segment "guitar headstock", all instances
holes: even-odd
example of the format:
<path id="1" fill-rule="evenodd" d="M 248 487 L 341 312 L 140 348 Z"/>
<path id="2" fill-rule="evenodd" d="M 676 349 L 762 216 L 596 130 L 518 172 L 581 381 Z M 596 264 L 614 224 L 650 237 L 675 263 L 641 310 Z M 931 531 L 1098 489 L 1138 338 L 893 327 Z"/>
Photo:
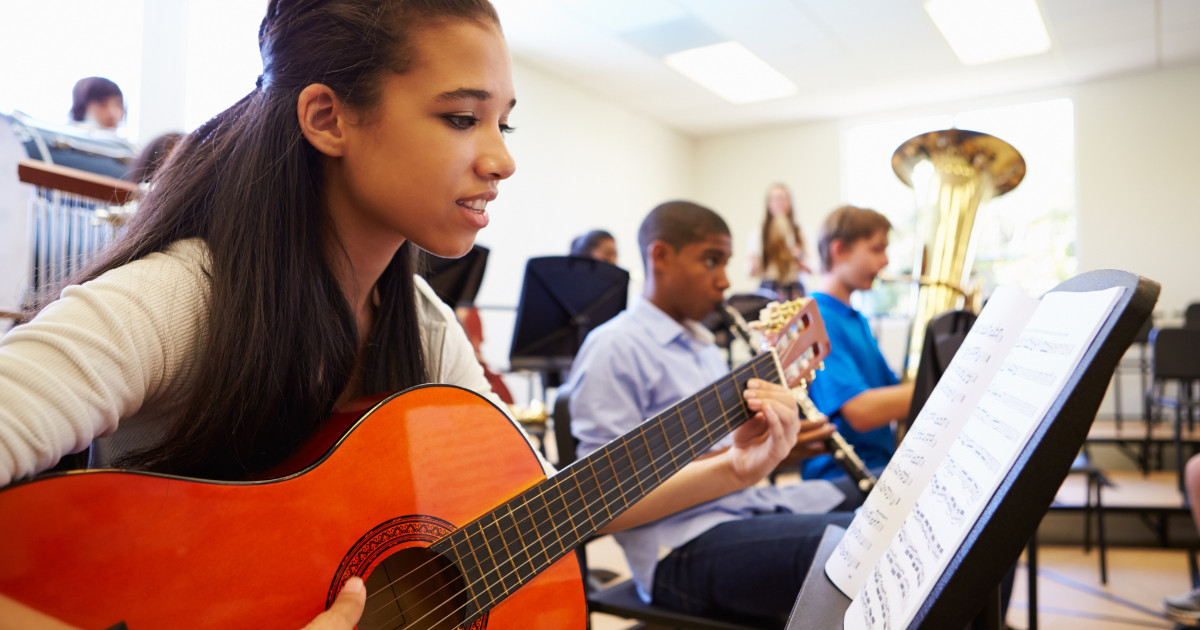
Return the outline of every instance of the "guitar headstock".
<path id="1" fill-rule="evenodd" d="M 805 388 L 815 375 L 815 371 L 822 368 L 823 360 L 830 354 L 831 344 L 816 302 L 810 298 L 800 298 L 783 303 L 772 302 L 760 311 L 759 319 L 749 326 L 761 332 L 760 343 L 763 350 L 775 349 L 783 370 L 785 385 L 789 388 Z"/>

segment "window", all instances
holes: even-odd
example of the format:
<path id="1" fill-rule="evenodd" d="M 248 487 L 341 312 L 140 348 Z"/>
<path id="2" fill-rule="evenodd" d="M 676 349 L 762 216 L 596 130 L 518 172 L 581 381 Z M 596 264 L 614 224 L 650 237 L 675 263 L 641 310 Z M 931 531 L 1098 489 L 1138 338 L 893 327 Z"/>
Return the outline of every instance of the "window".
<path id="1" fill-rule="evenodd" d="M 1036 297 L 1077 272 L 1076 246 L 1073 107 L 1069 98 L 1043 102 L 849 127 L 844 136 L 843 193 L 849 203 L 876 209 L 888 216 L 894 225 L 887 272 L 899 276 L 911 274 L 918 249 L 915 239 L 916 201 L 912 191 L 900 181 L 891 169 L 891 155 L 904 141 L 921 133 L 952 127 L 989 133 L 1007 142 L 1022 154 L 1028 171 L 1020 184 L 1013 190 L 982 205 L 976 214 L 973 279 L 980 284 L 985 299 L 998 285 L 1014 286 Z M 877 283 L 877 289 L 856 304 L 866 315 L 910 316 L 908 282 Z"/>
<path id="2" fill-rule="evenodd" d="M 143 30 L 143 0 L 107 0 L 103 2 L 83 2 L 76 0 L 38 0 L 15 3 L 5 7 L 4 18 L 0 20 L 0 61 L 0 112 L 6 113 L 18 110 L 38 119 L 56 123 L 67 123 L 72 102 L 72 90 L 77 80 L 89 76 L 102 76 L 112 80 L 122 89 L 128 117 L 120 133 L 136 141 L 140 113 L 137 106 L 142 97 L 141 73 Z"/>

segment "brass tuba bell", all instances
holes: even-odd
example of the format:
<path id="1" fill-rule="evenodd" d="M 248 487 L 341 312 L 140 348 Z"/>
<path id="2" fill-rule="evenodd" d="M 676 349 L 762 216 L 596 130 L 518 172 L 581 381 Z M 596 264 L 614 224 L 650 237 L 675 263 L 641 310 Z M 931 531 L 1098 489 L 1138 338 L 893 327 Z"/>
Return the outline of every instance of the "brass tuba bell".
<path id="1" fill-rule="evenodd" d="M 981 204 L 1016 187 L 1025 175 L 1025 163 L 1019 152 L 1005 141 L 984 133 L 954 128 L 921 134 L 901 144 L 892 155 L 893 169 L 901 181 L 913 188 L 917 199 L 917 248 L 912 274 L 914 314 L 903 379 L 910 382 L 915 377 L 927 326 L 931 318 L 946 311 L 965 308 L 977 310 L 976 296 L 969 283 L 974 254 L 972 234 L 977 210 Z"/>

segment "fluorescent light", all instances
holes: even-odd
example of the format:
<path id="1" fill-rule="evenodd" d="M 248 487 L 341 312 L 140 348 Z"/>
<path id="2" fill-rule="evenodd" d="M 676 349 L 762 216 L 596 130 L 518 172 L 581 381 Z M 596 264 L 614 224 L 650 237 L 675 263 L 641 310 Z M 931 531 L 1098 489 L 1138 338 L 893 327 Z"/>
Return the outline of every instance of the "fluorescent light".
<path id="1" fill-rule="evenodd" d="M 763 101 L 796 93 L 798 89 L 795 84 L 739 43 L 731 41 L 669 54 L 663 58 L 666 64 L 695 82 L 732 103 L 741 104 Z"/>
<path id="2" fill-rule="evenodd" d="M 963 64 L 974 65 L 1042 53 L 1050 49 L 1050 40 L 1035 0 L 927 0 L 924 8 L 945 39 Z"/>

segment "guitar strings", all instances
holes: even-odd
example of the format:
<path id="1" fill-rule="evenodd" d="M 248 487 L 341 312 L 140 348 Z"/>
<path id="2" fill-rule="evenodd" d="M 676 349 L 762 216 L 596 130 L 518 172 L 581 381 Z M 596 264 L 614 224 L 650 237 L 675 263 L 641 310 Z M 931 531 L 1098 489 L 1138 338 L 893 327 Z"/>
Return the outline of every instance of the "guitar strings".
<path id="1" fill-rule="evenodd" d="M 609 496 L 618 493 L 624 494 L 623 489 L 618 485 L 597 495 L 594 493 L 589 503 L 587 494 L 582 494 L 579 500 L 574 500 L 569 504 L 564 501 L 563 506 L 550 513 L 552 529 L 546 532 L 542 531 L 535 526 L 534 532 L 541 546 L 543 554 L 549 557 L 545 545 L 541 540 L 552 531 L 557 537 L 561 544 L 562 536 L 559 531 L 561 527 L 568 526 L 574 528 L 574 522 L 564 523 L 557 522 L 557 517 L 565 511 L 573 517 L 586 512 L 590 523 L 592 511 L 587 508 L 595 507 L 598 502 L 603 501 L 606 509 Z M 725 409 L 719 389 L 721 386 L 736 382 L 735 378 L 745 372 L 753 372 L 753 377 L 760 378 L 757 368 L 759 362 L 752 361 L 723 381 L 710 387 L 694 397 L 703 418 L 706 414 L 706 407 L 712 408 L 720 407 L 720 420 L 724 422 L 726 427 L 722 429 L 721 439 L 733 429 L 728 426 L 730 411 Z M 694 434 L 689 432 L 687 426 L 681 423 L 679 428 L 683 434 L 686 444 L 682 442 L 669 445 L 667 450 L 655 459 L 648 462 L 640 469 L 633 472 L 638 473 L 643 473 L 653 467 L 657 469 L 658 465 L 668 457 L 676 461 L 676 448 L 683 447 L 692 452 L 692 459 L 696 456 L 695 447 L 692 443 Z M 502 563 L 495 563 L 495 568 L 481 573 L 479 577 L 451 597 L 469 593 L 472 587 L 479 586 L 480 582 L 485 582 L 492 574 L 503 572 Z M 516 528 L 518 522 L 514 519 L 513 525 L 498 530 L 500 535 L 489 539 L 486 533 L 481 531 L 484 538 L 485 547 L 491 548 L 490 542 L 498 541 L 497 548 L 507 548 L 508 546 L 504 540 L 503 534 Z M 512 569 L 500 576 L 501 580 L 499 583 L 504 587 L 504 592 L 496 601 L 511 594 L 502 580 L 515 574 L 519 575 L 520 567 L 510 553 Z M 418 569 L 427 565 L 434 560 L 430 559 L 404 576 L 389 583 L 368 598 L 384 595 L 387 588 L 406 578 Z M 454 615 L 471 603 L 477 603 L 481 596 L 467 598 L 467 603 L 452 611 L 438 622 L 444 621 Z M 563 478 L 562 482 L 577 481 L 583 468 L 563 470 L 570 475 Z M 522 550 L 526 551 L 530 568 L 534 567 L 534 561 L 529 551 L 533 547 L 523 543 L 523 538 L 518 530 L 518 537 L 522 539 Z M 453 570 L 452 565 L 442 568 L 413 587 L 414 589 L 422 585 L 429 580 L 448 570 Z M 636 464 L 631 460 L 630 464 L 618 470 L 614 467 L 614 477 L 627 474 L 629 470 L 635 468 Z M 741 395 L 740 389 L 735 389 L 740 404 L 734 412 L 745 412 L 744 406 L 745 402 Z M 711 435 L 712 431 L 710 424 L 701 425 L 709 435 L 710 445 L 719 440 L 713 440 Z M 376 614 L 391 605 L 397 597 L 374 610 L 371 614 Z M 669 435 L 664 432 L 664 437 L 669 443 L 679 439 L 680 435 Z M 579 502 L 585 503 L 582 510 L 572 511 Z M 682 405 L 673 412 L 680 414 L 681 421 L 683 420 Z M 639 483 L 639 490 L 641 494 L 638 499 L 649 492 L 644 490 Z M 431 593 L 416 603 L 422 603 L 434 594 Z M 534 576 L 545 568 L 534 570 Z M 434 607 L 429 613 L 436 611 L 441 605 Z M 489 552 L 489 556 L 494 559 L 496 555 Z M 485 588 L 484 593 L 491 597 L 490 593 Z M 593 531 L 600 529 L 593 526 Z M 473 554 L 475 550 L 471 544 Z M 611 457 L 609 461 L 613 465 Z M 547 567 L 552 563 L 546 563 Z M 532 518 L 532 511 L 529 512 Z M 778 376 L 777 371 L 774 375 Z"/>
<path id="2" fill-rule="evenodd" d="M 570 473 L 570 476 L 564 476 L 562 481 L 571 481 L 576 479 L 581 474 L 580 471 L 582 471 L 582 467 L 577 468 L 573 468 L 565 469 L 560 472 L 566 473 Z M 431 560 L 415 568 L 407 574 L 403 575 L 384 586 L 383 588 L 386 588 L 392 586 L 397 582 L 401 580 L 405 579 L 414 572 L 423 568 L 430 562 L 434 561 Z M 699 399 L 706 395 L 713 394 L 720 394 L 715 389 L 726 383 L 722 382 L 711 387 L 697 394 L 697 395 L 693 397 Z M 605 498 L 603 495 L 594 499 L 589 503 L 584 506 L 586 512 L 587 511 L 587 507 L 594 506 L 597 500 Z M 556 508 L 556 511 L 550 514 L 551 517 L 556 517 L 563 512 L 563 508 Z M 668 435 L 664 435 L 664 441 L 677 439 L 678 436 Z M 674 450 L 678 444 L 674 445 L 676 446 L 671 446 L 671 451 L 666 453 L 674 459 Z M 733 374 L 725 380 L 733 381 L 733 377 L 737 375 L 737 373 Z M 679 410 L 674 410 L 668 409 L 664 414 L 672 412 L 678 413 Z M 501 530 L 501 534 L 508 531 L 513 527 L 511 527 Z M 581 493 L 580 499 L 587 499 L 588 497 Z M 573 509 L 573 505 L 568 507 L 564 502 L 564 505 L 568 510 Z M 648 463 L 653 464 L 657 464 L 658 460 L 653 460 Z M 485 543 L 490 542 L 494 539 L 490 538 L 486 538 Z M 571 512 L 572 516 L 573 515 L 581 514 L 583 512 Z M 509 501 L 518 498 L 519 495 L 510 498 Z M 686 426 L 681 425 L 681 426 L 686 432 Z M 701 414 L 704 415 L 704 410 L 701 408 Z M 718 397 L 717 402 L 720 406 L 720 401 Z M 681 422 L 683 419 L 682 414 L 680 416 Z M 555 527 L 555 533 L 557 533 L 557 527 Z M 748 368 L 749 364 L 747 366 L 743 366 L 744 368 Z M 740 367 L 739 372 L 743 371 Z M 689 443 L 689 448 L 692 448 L 690 444 Z M 690 435 L 688 438 L 690 443 Z M 622 470 L 621 472 L 623 473 L 626 471 Z M 503 539 L 499 542 L 503 543 Z M 725 420 L 725 417 L 720 419 Z M 617 488 L 618 492 L 621 489 Z M 614 470 L 614 473 L 618 472 Z M 377 593 L 378 595 L 383 593 Z M 455 531 L 461 531 L 461 527 L 460 530 Z M 757 374 L 754 375 L 757 377 Z M 371 596 L 374 597 L 375 595 Z M 578 482 L 577 485 L 578 488 Z M 561 535 L 560 538 L 561 541 Z"/>
<path id="3" fill-rule="evenodd" d="M 728 411 L 724 410 L 722 401 L 720 397 L 719 387 L 727 383 L 720 383 L 713 386 L 710 390 L 697 395 L 697 404 L 700 409 L 702 416 L 705 412 L 704 409 L 700 405 L 700 401 L 702 401 L 704 396 L 710 394 L 716 394 L 715 400 L 718 406 L 722 407 L 722 417 L 721 419 L 726 421 L 729 420 L 725 417 L 728 413 Z M 738 371 L 727 380 L 732 381 L 734 377 L 747 371 L 751 370 L 743 368 L 752 368 L 754 372 L 754 376 L 758 376 L 757 371 L 757 362 L 751 362 L 751 364 L 748 364 L 739 369 Z M 500 572 L 501 568 L 497 563 L 495 568 L 490 571 L 481 573 L 480 578 L 470 583 L 469 586 L 476 586 L 478 582 L 479 582 L 485 578 L 490 577 L 490 573 Z M 487 546 L 487 543 L 493 540 L 498 540 L 503 546 L 504 542 L 502 535 L 495 538 L 487 538 L 485 533 L 485 546 Z M 678 444 L 670 447 L 670 451 L 669 451 L 664 455 L 674 458 L 675 456 L 675 451 L 677 446 L 681 446 Z M 741 405 L 744 405 L 744 400 L 740 396 L 740 388 L 734 390 L 735 395 L 738 395 L 739 409 L 741 409 Z M 688 443 L 688 448 L 693 451 L 693 457 L 695 457 L 695 447 L 691 443 L 691 437 L 686 435 Z M 587 505 L 585 505 L 585 511 L 589 504 L 590 505 L 594 505 L 598 501 L 605 497 L 602 495 L 594 499 Z M 513 570 L 504 576 L 510 575 L 518 571 L 519 568 L 514 561 L 513 566 Z M 677 436 L 664 435 L 665 438 L 669 440 L 673 440 L 677 438 Z M 553 531 L 558 534 L 559 525 L 551 523 L 554 527 Z M 558 515 L 562 510 L 558 510 L 550 515 L 552 518 Z M 542 532 L 539 531 L 535 530 L 540 540 Z M 578 477 L 578 471 L 572 471 L 575 477 Z M 682 407 L 675 410 L 676 413 L 680 413 Z M 778 372 L 773 372 L 772 376 L 778 376 Z M 706 425 L 705 429 L 710 433 L 712 432 Z M 681 426 L 686 434 L 686 427 L 682 425 Z M 614 491 L 622 491 L 618 486 Z M 394 581 L 387 586 L 395 585 L 395 581 Z M 618 471 L 614 471 L 614 473 L 619 472 L 624 473 L 624 470 Z M 477 597 L 472 600 L 468 601 L 474 601 L 480 599 Z M 545 553 L 545 546 L 543 543 L 543 553 Z M 538 569 L 540 570 L 535 570 L 534 574 L 543 569 Z M 728 433 L 728 427 L 723 433 Z M 561 540 L 562 538 L 560 534 L 559 538 L 561 546 Z M 380 591 L 375 594 L 378 595 L 383 593 Z M 507 596 L 509 593 L 505 592 L 503 596 Z M 469 589 L 463 589 L 460 594 L 465 591 Z M 654 464 L 655 462 L 651 460 L 650 464 Z M 680 417 L 681 421 L 683 419 L 681 413 Z M 383 609 L 382 608 L 377 609 L 376 612 Z M 581 499 L 585 499 L 587 497 L 581 497 Z M 589 520 L 591 520 L 590 515 L 589 511 Z M 447 570 L 452 567 L 446 567 Z M 531 567 L 534 565 L 530 562 Z M 612 494 L 611 490 L 608 494 Z M 712 406 L 711 401 L 710 402 L 710 406 Z M 471 544 L 467 541 L 469 546 Z M 474 551 L 472 544 L 472 551 Z M 502 530 L 502 532 L 508 530 Z M 531 556 L 529 560 L 532 560 Z M 564 506 L 566 505 L 564 501 Z M 577 514 L 581 512 L 576 512 Z M 549 566 L 549 563 L 546 564 Z M 490 593 L 487 594 L 490 596 Z M 546 554 L 547 556 L 550 554 Z M 437 575 L 436 573 L 433 575 Z M 611 458 L 610 461 L 611 464 Z M 514 524 L 515 527 L 515 521 Z M 572 525 L 573 528 L 573 522 Z"/>
<path id="4" fill-rule="evenodd" d="M 480 577 L 468 584 L 469 585 L 450 597 L 454 597 L 471 591 L 471 587 L 476 586 L 482 581 L 486 587 L 487 578 L 491 577 L 491 574 L 499 573 L 504 569 L 498 562 L 494 568 L 485 572 L 481 572 Z M 435 622 L 435 624 L 444 622 L 457 614 L 469 605 L 473 603 L 478 603 L 484 593 L 490 598 L 492 597 L 490 592 L 485 589 L 481 596 L 467 597 L 467 602 L 461 605 L 457 608 L 451 611 Z M 519 574 L 519 568 L 515 562 L 512 562 L 512 569 L 500 576 L 499 584 L 503 587 L 503 592 L 499 598 L 493 598 L 497 602 L 511 594 L 508 590 L 508 587 L 503 583 L 503 578 L 511 576 L 515 574 Z M 590 511 L 586 511 L 588 506 L 594 506 L 597 502 L 605 499 L 607 495 L 621 491 L 618 485 L 618 487 L 605 491 L 598 496 L 594 497 L 591 502 L 584 506 L 584 510 L 589 514 L 589 522 L 590 520 Z M 717 394 L 715 398 L 717 405 L 722 409 L 721 414 L 721 420 L 729 421 L 725 416 L 729 413 L 724 410 L 724 406 L 721 401 L 718 393 L 714 388 L 710 391 L 703 392 L 697 399 L 706 394 L 711 393 Z M 687 449 L 693 451 L 692 458 L 696 456 L 694 447 L 691 443 L 692 438 L 692 434 L 687 431 L 687 427 L 681 424 L 682 432 L 687 443 Z M 431 614 L 436 612 L 441 607 L 441 603 L 432 608 L 429 612 L 414 621 L 414 623 L 420 622 Z M 674 461 L 675 457 L 675 450 L 677 446 L 684 446 L 680 443 L 669 447 L 668 452 L 664 455 L 670 456 Z M 652 461 L 636 472 L 643 472 L 649 469 L 655 463 Z M 553 532 L 557 533 L 561 524 L 552 522 Z M 404 614 L 401 611 L 398 615 L 393 617 L 390 621 L 394 621 Z M 500 539 L 501 544 L 504 544 L 501 536 L 494 539 L 486 539 L 485 543 L 492 540 Z M 666 435 L 667 438 L 673 440 L 679 437 L 674 435 Z M 375 612 L 382 610 L 391 604 L 390 602 L 382 607 L 378 608 Z M 434 594 L 431 593 L 417 603 L 423 602 Z M 626 473 L 625 468 L 617 472 L 614 467 L 614 473 L 618 472 L 622 474 Z M 559 510 L 551 515 L 553 517 L 558 515 L 563 510 Z M 438 572 L 446 571 L 452 567 L 445 567 Z M 579 471 L 571 471 L 576 476 L 578 477 Z M 538 538 L 542 538 L 540 530 L 538 531 Z M 635 464 L 631 462 L 629 468 L 633 468 Z M 584 512 L 574 512 L 574 514 L 580 514 Z M 711 433 L 706 425 L 706 431 Z M 580 498 L 586 500 L 586 495 Z M 705 410 L 701 407 L 702 415 Z M 543 551 L 546 549 L 543 544 Z M 535 574 L 540 571 L 534 571 Z M 680 409 L 675 412 L 679 413 Z M 662 459 L 661 455 L 658 459 Z M 530 564 L 532 569 L 532 561 Z M 520 588 L 519 584 L 516 588 Z M 379 591 L 377 594 L 383 592 Z M 744 404 L 744 400 L 741 402 Z M 682 420 L 682 414 L 680 416 Z M 558 538 L 561 540 L 561 536 Z"/>
<path id="5" fill-rule="evenodd" d="M 558 537 L 561 542 L 562 536 L 559 532 L 560 527 L 568 525 L 574 528 L 574 522 L 566 523 L 561 525 L 555 522 L 560 515 L 565 511 L 571 516 L 587 513 L 589 516 L 588 520 L 591 521 L 591 516 L 592 511 L 587 508 L 591 507 L 595 507 L 598 502 L 603 501 L 607 502 L 608 495 L 621 491 L 619 487 L 615 487 L 608 490 L 598 495 L 594 492 L 581 494 L 578 500 L 573 499 L 569 505 L 564 500 L 562 508 L 557 507 L 550 513 L 552 530 Z M 645 467 L 639 472 L 643 472 L 663 460 L 668 456 L 675 460 L 676 450 L 681 447 L 685 447 L 690 450 L 695 451 L 695 446 L 691 444 L 693 435 L 689 433 L 686 426 L 681 424 L 678 430 L 683 433 L 686 443 L 679 441 L 679 435 L 664 434 L 664 439 L 671 442 L 668 452 L 659 455 L 657 459 L 647 462 Z M 563 473 L 566 473 L 558 483 L 559 486 L 574 480 L 579 488 L 578 479 L 585 467 L 581 467 L 564 469 Z M 476 586 L 479 581 L 489 576 L 491 572 L 499 571 L 502 568 L 497 564 L 496 569 L 481 574 L 480 578 L 470 583 L 469 586 Z M 630 465 L 618 470 L 614 469 L 614 476 L 627 474 L 629 468 L 633 467 L 632 462 Z M 493 538 L 485 538 L 485 546 L 489 543 L 498 540 L 501 545 L 505 544 L 501 535 Z M 538 530 L 535 525 L 535 532 L 540 542 L 544 535 L 549 533 Z M 711 391 L 702 392 L 696 397 L 699 398 L 716 393 L 715 389 Z M 410 573 L 388 584 L 384 588 L 390 587 L 400 580 L 412 574 Z M 500 533 L 504 533 L 515 528 L 516 524 L 514 520 L 514 525 L 504 528 Z M 437 576 L 437 572 L 420 583 L 414 586 L 414 588 L 423 584 L 430 579 Z M 386 594 L 381 588 L 373 597 Z M 579 503 L 584 503 L 583 510 L 577 510 L 576 508 Z M 377 612 L 388 606 L 390 602 L 372 612 Z M 720 401 L 717 397 L 717 404 L 720 405 Z M 442 571 L 451 568 L 446 566 Z M 514 572 L 517 566 L 514 562 Z M 545 550 L 545 543 L 541 546 Z M 701 412 L 705 413 L 702 407 Z M 518 497 L 513 497 L 510 501 Z M 504 577 L 513 573 L 511 572 Z M 680 418 L 682 421 L 682 414 Z"/>

